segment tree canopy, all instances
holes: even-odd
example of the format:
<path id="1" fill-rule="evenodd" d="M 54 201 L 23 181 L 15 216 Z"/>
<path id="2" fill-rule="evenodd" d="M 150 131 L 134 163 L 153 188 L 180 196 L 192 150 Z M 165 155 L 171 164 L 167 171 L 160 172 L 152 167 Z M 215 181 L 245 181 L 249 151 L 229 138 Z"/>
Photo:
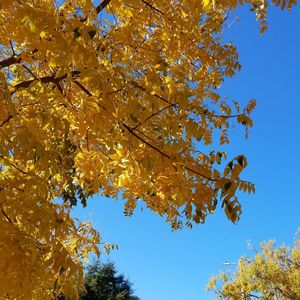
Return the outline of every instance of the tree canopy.
<path id="1" fill-rule="evenodd" d="M 227 160 L 221 146 L 230 142 L 230 128 L 238 123 L 245 127 L 246 133 L 252 125 L 250 115 L 255 106 L 255 101 L 251 99 L 245 107 L 222 98 L 219 89 L 226 76 L 233 76 L 240 68 L 237 50 L 231 42 L 222 42 L 222 32 L 230 11 L 243 4 L 249 4 L 256 15 L 262 33 L 267 27 L 266 15 L 269 2 L 265 0 L 227 1 L 198 1 L 104 0 L 97 5 L 90 0 L 55 1 L 51 0 L 0 0 L 0 9 L 0 244 L 0 297 L 11 299 L 50 299 L 62 293 L 78 297 L 75 287 L 82 279 L 82 260 L 91 252 L 99 253 L 100 236 L 90 225 L 70 216 L 71 207 L 79 201 L 85 206 L 88 197 L 98 193 L 115 198 L 120 192 L 125 201 L 125 213 L 131 216 L 138 200 L 143 200 L 148 208 L 165 217 L 174 229 L 204 222 L 207 215 L 213 212 L 220 200 L 228 218 L 235 223 L 240 217 L 241 207 L 236 195 L 237 190 L 254 192 L 254 185 L 239 176 L 247 164 L 246 157 L 240 154 Z M 290 9 L 295 4 L 295 0 L 272 0 L 275 5 Z"/>
<path id="2" fill-rule="evenodd" d="M 124 275 L 117 275 L 116 266 L 112 263 L 105 263 L 103 264 L 98 261 L 97 262 L 89 266 L 87 272 L 84 277 L 84 283 L 85 291 L 81 292 L 80 297 L 81 300 L 139 300 L 139 298 L 133 294 L 132 284 L 129 280 L 125 279 Z"/>
<path id="3" fill-rule="evenodd" d="M 212 277 L 208 285 L 208 289 L 214 291 L 219 298 L 237 300 L 243 299 L 247 300 L 258 299 L 274 300 L 278 299 L 295 300 L 300 299 L 300 240 L 298 240 L 292 249 L 286 246 L 282 246 L 278 248 L 274 248 L 274 241 L 270 241 L 262 244 L 261 249 L 254 258 L 242 257 L 239 261 L 237 271 L 233 274 L 226 272 Z M 218 286 L 218 282 L 223 285 Z"/>

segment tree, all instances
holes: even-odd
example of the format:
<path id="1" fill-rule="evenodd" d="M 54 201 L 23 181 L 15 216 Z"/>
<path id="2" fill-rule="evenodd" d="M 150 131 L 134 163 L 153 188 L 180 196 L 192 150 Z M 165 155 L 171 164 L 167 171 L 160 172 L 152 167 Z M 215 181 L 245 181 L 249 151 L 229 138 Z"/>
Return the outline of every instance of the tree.
<path id="1" fill-rule="evenodd" d="M 217 276 L 212 277 L 208 285 L 208 290 L 214 290 L 218 298 L 236 300 L 245 299 L 273 299 L 300 300 L 300 239 L 295 244 L 293 248 L 282 246 L 278 248 L 274 248 L 274 241 L 270 241 L 262 244 L 261 249 L 254 258 L 243 257 L 239 260 L 237 270 L 234 274 L 222 273 Z M 221 287 L 216 286 L 218 282 L 222 283 Z"/>
<path id="2" fill-rule="evenodd" d="M 80 298 L 82 300 L 139 300 L 139 298 L 133 295 L 132 284 L 131 282 L 125 279 L 123 275 L 118 275 L 114 264 L 112 263 L 101 264 L 97 261 L 96 263 L 88 267 L 88 270 L 84 277 L 84 285 L 86 291 L 81 293 Z"/>
<path id="3" fill-rule="evenodd" d="M 0 144 L 0 256 L 0 298 L 49 299 L 62 293 L 70 294 L 72 299 L 77 297 L 75 287 L 82 279 L 82 260 L 93 251 L 99 254 L 100 236 L 90 225 L 70 217 L 70 208 L 80 200 L 84 207 L 88 197 L 98 193 L 115 198 L 120 192 L 125 201 L 125 214 L 131 216 L 138 200 L 144 200 L 147 206 L 172 224 L 173 229 L 204 222 L 207 215 L 213 212 L 220 200 L 228 218 L 235 223 L 240 217 L 241 207 L 236 196 L 236 190 L 254 192 L 254 184 L 239 178 L 247 163 L 246 157 L 239 155 L 228 160 L 218 144 L 229 143 L 229 129 L 237 122 L 247 129 L 252 126 L 250 115 L 256 103 L 252 99 L 244 109 L 237 102 L 231 103 L 220 97 L 218 90 L 225 78 L 234 75 L 240 68 L 237 51 L 231 43 L 222 41 L 222 32 L 229 11 L 244 3 L 250 4 L 258 19 L 261 32 L 266 29 L 267 0 L 225 1 L 198 1 L 104 0 L 96 7 L 91 0 L 56 1 L 52 0 L 0 0 Z M 277 6 L 290 9 L 297 1 L 273 0 Z"/>

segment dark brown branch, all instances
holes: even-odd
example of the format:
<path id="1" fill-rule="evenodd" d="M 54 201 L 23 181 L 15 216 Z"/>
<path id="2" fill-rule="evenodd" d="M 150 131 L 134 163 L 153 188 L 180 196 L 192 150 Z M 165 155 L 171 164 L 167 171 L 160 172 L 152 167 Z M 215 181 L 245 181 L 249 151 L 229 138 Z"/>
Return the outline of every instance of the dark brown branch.
<path id="1" fill-rule="evenodd" d="M 165 153 L 155 146 L 148 142 L 140 136 L 134 132 L 133 128 L 130 127 L 123 122 L 122 121 L 122 125 L 126 128 L 128 132 L 144 143 L 144 144 L 148 146 L 156 151 L 164 157 L 168 159 L 173 160 L 171 156 Z M 193 169 L 182 164 L 183 167 L 187 170 L 195 174 L 205 178 L 209 180 L 210 181 L 218 181 L 218 180 L 211 178 Z"/>
<path id="2" fill-rule="evenodd" d="M 136 131 L 145 137 L 149 140 L 153 141 L 155 143 L 157 142 L 152 138 L 147 135 L 143 132 L 138 129 L 135 129 L 135 131 Z"/>
<path id="3" fill-rule="evenodd" d="M 83 91 L 89 96 L 93 96 L 93 94 L 84 87 L 81 83 L 76 80 L 73 80 L 74 83 Z"/>
<path id="4" fill-rule="evenodd" d="M 134 86 L 135 87 L 136 87 L 150 95 L 154 96 L 159 99 L 169 104 L 171 104 L 171 102 L 163 97 L 157 94 L 156 93 L 152 94 L 148 92 L 147 92 L 146 88 L 145 88 L 137 83 L 138 82 L 132 81 L 129 83 Z"/>
<path id="5" fill-rule="evenodd" d="M 96 7 L 96 11 L 98 15 L 108 4 L 109 4 L 111 0 L 104 0 Z"/>
<path id="6" fill-rule="evenodd" d="M 159 13 L 164 16 L 166 15 L 159 9 L 155 7 L 151 4 L 144 0 L 141 0 L 144 4 L 153 10 Z"/>
<path id="7" fill-rule="evenodd" d="M 26 172 L 21 169 L 16 165 L 10 162 L 8 163 L 17 170 L 25 175 L 27 175 L 27 172 Z"/>
<path id="8" fill-rule="evenodd" d="M 11 39 L 9 40 L 10 46 L 11 47 L 14 57 L 16 55 L 13 45 Z"/>
<path id="9" fill-rule="evenodd" d="M 0 67 L 1 69 L 9 66 L 15 64 L 20 63 L 22 61 L 21 54 L 17 55 L 16 56 L 15 54 L 10 57 L 1 61 L 0 62 Z M 30 52 L 30 55 L 32 55 L 39 51 L 36 48 L 34 49 Z"/>
<path id="10" fill-rule="evenodd" d="M 52 83 L 56 84 L 62 80 L 67 78 L 68 74 L 68 73 L 65 74 L 59 77 L 55 77 L 55 75 L 47 76 L 36 79 L 32 79 L 25 81 L 19 83 L 14 86 L 14 91 L 11 93 L 13 94 L 19 90 L 17 89 L 23 88 L 27 88 L 34 82 L 38 80 L 42 82 L 43 83 Z M 72 71 L 71 74 L 72 77 L 75 77 L 79 75 L 80 73 L 80 71 Z"/>
<path id="11" fill-rule="evenodd" d="M 144 120 L 138 124 L 134 127 L 132 129 L 134 130 L 145 123 L 150 119 L 157 115 L 158 115 L 164 111 L 172 107 L 177 106 L 177 103 L 172 103 L 174 104 L 171 104 L 167 106 L 152 114 Z"/>
<path id="12" fill-rule="evenodd" d="M 87 147 L 87 151 L 90 151 L 89 140 L 88 131 L 89 133 L 90 127 L 88 127 L 86 131 L 86 135 L 85 135 Z"/>
<path id="13" fill-rule="evenodd" d="M 7 120 L 5 120 L 0 124 L 0 128 L 4 126 L 4 125 L 10 121 L 11 118 L 12 120 L 13 116 L 11 115 L 7 115 L 9 116 L 5 119 Z"/>
<path id="14" fill-rule="evenodd" d="M 7 160 L 10 165 L 20 172 L 24 174 L 25 175 L 27 175 L 27 172 L 24 171 L 18 167 L 18 166 L 11 162 Z M 0 158 L 4 160 L 6 160 L 1 154 L 0 157 Z"/>
<path id="15" fill-rule="evenodd" d="M 84 87 L 81 83 L 76 80 L 73 80 L 74 83 L 84 92 L 89 96 L 94 96 L 91 92 Z M 99 103 L 95 103 L 104 110 L 106 110 L 106 108 L 100 104 Z"/>
<path id="16" fill-rule="evenodd" d="M 55 78 L 55 75 L 47 76 L 36 79 L 31 79 L 24 81 L 23 81 L 19 83 L 14 86 L 14 90 L 13 93 L 17 92 L 19 88 L 27 88 L 34 82 L 38 80 L 42 82 L 43 83 L 54 83 L 59 82 L 59 81 L 67 78 L 68 74 L 65 74 L 59 77 Z"/>
<path id="17" fill-rule="evenodd" d="M 26 65 L 22 64 L 22 67 L 28 71 L 37 81 L 38 79 L 37 77 Z"/>
<path id="18" fill-rule="evenodd" d="M 1 206 L 1 211 L 7 221 L 13 225 L 15 225 L 13 221 L 11 219 L 6 213 L 2 207 Z"/>
<path id="19" fill-rule="evenodd" d="M 67 74 L 65 74 L 59 77 L 55 78 L 55 75 L 47 76 L 37 79 L 32 79 L 25 81 L 19 83 L 14 86 L 14 92 L 21 88 L 27 88 L 34 82 L 38 80 L 42 82 L 43 83 L 52 83 L 59 82 L 59 81 L 67 78 Z"/>
<path id="20" fill-rule="evenodd" d="M 22 60 L 20 56 L 19 56 L 14 55 L 10 57 L 1 61 L 0 60 L 0 65 L 1 69 L 17 63 L 20 63 L 21 61 Z"/>
<path id="21" fill-rule="evenodd" d="M 155 150 L 159 153 L 164 157 L 169 158 L 167 159 L 171 159 L 171 157 L 167 154 L 163 152 L 158 148 L 153 145 L 145 140 L 137 134 L 134 132 L 133 128 L 132 128 L 128 126 L 123 122 L 122 121 L 122 125 L 134 136 L 140 140 L 145 144 L 149 146 L 151 148 Z"/>
<path id="22" fill-rule="evenodd" d="M 259 299 L 260 297 L 252 294 L 248 294 L 249 296 L 254 298 Z"/>
<path id="23" fill-rule="evenodd" d="M 218 180 L 207 176 L 187 166 L 183 165 L 185 169 L 191 172 L 207 179 L 210 181 L 214 181 L 214 182 L 218 181 Z"/>
<path id="24" fill-rule="evenodd" d="M 60 83 L 61 82 L 55 82 L 55 84 L 62 96 L 63 95 L 64 97 L 64 91 Z"/>
<path id="25" fill-rule="evenodd" d="M 212 117 L 219 118 L 228 119 L 232 118 L 236 118 L 240 116 L 244 116 L 243 115 L 245 116 L 245 113 L 240 113 L 242 114 L 229 115 L 225 115 L 211 114 Z"/>

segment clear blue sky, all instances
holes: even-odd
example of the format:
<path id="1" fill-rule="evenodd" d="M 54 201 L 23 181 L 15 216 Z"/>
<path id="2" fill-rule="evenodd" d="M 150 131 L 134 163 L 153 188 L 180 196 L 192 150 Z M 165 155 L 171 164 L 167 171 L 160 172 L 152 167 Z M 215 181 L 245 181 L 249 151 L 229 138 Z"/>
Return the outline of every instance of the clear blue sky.
<path id="1" fill-rule="evenodd" d="M 243 206 L 243 215 L 237 226 L 229 222 L 219 207 L 214 215 L 210 216 L 205 224 L 173 233 L 168 225 L 162 218 L 147 210 L 137 210 L 132 218 L 123 217 L 123 202 L 96 196 L 90 200 L 86 209 L 76 208 L 74 213 L 82 219 L 89 218 L 105 240 L 119 245 L 119 250 L 112 252 L 109 256 L 103 255 L 102 260 L 110 259 L 115 262 L 118 270 L 126 275 L 133 282 L 136 293 L 142 300 L 200 300 L 213 299 L 214 295 L 205 292 L 204 287 L 211 275 L 227 267 L 221 266 L 224 261 L 236 262 L 241 255 L 250 254 L 246 241 L 251 240 L 254 245 L 258 246 L 260 241 L 275 238 L 279 243 L 292 244 L 296 230 L 300 225 L 300 9 L 298 5 L 291 13 L 272 8 L 269 17 L 269 30 L 263 36 L 259 35 L 254 15 L 246 10 L 233 12 L 232 17 L 239 16 L 240 21 L 232 25 L 226 32 L 226 37 L 238 46 L 242 70 L 234 79 L 228 79 L 221 89 L 223 94 L 233 99 L 245 102 L 252 98 L 257 98 L 258 106 L 253 115 L 254 126 L 246 143 L 241 135 L 235 137 L 231 146 L 227 149 L 231 156 L 242 153 L 247 156 L 249 165 L 243 178 L 252 180 L 256 185 L 256 195 L 243 195 L 240 199 Z"/>

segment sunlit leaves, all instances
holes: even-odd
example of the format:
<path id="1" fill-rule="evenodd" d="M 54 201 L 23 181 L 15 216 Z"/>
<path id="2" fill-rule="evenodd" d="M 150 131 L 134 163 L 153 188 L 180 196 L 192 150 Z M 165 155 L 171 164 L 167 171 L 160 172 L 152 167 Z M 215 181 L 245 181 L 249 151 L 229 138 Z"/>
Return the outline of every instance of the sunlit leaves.
<path id="1" fill-rule="evenodd" d="M 234 274 L 230 272 L 221 273 L 217 276 L 213 276 L 210 280 L 207 287 L 208 290 L 213 290 L 219 299 L 271 299 L 298 299 L 300 296 L 300 245 L 298 239 L 293 248 L 283 246 L 276 248 L 273 241 L 262 243 L 260 251 L 252 258 L 246 257 L 242 257 L 237 264 L 237 269 Z"/>
<path id="2" fill-rule="evenodd" d="M 222 41 L 222 33 L 230 9 L 237 8 L 238 1 L 189 1 L 105 0 L 95 6 L 92 1 L 74 0 L 64 1 L 39 0 L 35 1 L 0 1 L 0 144 L 0 222 L 1 248 L 0 276 L 0 297 L 32 299 L 50 298 L 60 293 L 72 292 L 72 286 L 82 278 L 82 262 L 90 252 L 100 253 L 97 247 L 99 236 L 88 223 L 82 224 L 70 217 L 70 207 L 80 203 L 86 206 L 89 197 L 98 193 L 113 198 L 119 196 L 124 199 L 124 213 L 131 216 L 139 201 L 144 201 L 146 206 L 167 220 L 175 231 L 185 225 L 190 227 L 195 223 L 204 223 L 207 215 L 213 213 L 219 204 L 223 206 L 226 216 L 233 222 L 237 222 L 241 214 L 241 206 L 237 198 L 238 192 L 254 192 L 254 184 L 241 179 L 242 170 L 248 165 L 243 155 L 228 159 L 222 146 L 230 143 L 233 125 L 238 124 L 244 127 L 247 135 L 252 123 L 251 115 L 256 103 L 252 100 L 245 106 L 222 97 L 219 89 L 226 77 L 235 75 L 240 69 L 236 46 Z M 266 26 L 266 1 L 251 0 L 247 2 L 252 5 L 263 30 Z M 291 7 L 295 2 L 275 1 L 276 5 Z M 105 244 L 104 251 L 110 247 Z"/>

